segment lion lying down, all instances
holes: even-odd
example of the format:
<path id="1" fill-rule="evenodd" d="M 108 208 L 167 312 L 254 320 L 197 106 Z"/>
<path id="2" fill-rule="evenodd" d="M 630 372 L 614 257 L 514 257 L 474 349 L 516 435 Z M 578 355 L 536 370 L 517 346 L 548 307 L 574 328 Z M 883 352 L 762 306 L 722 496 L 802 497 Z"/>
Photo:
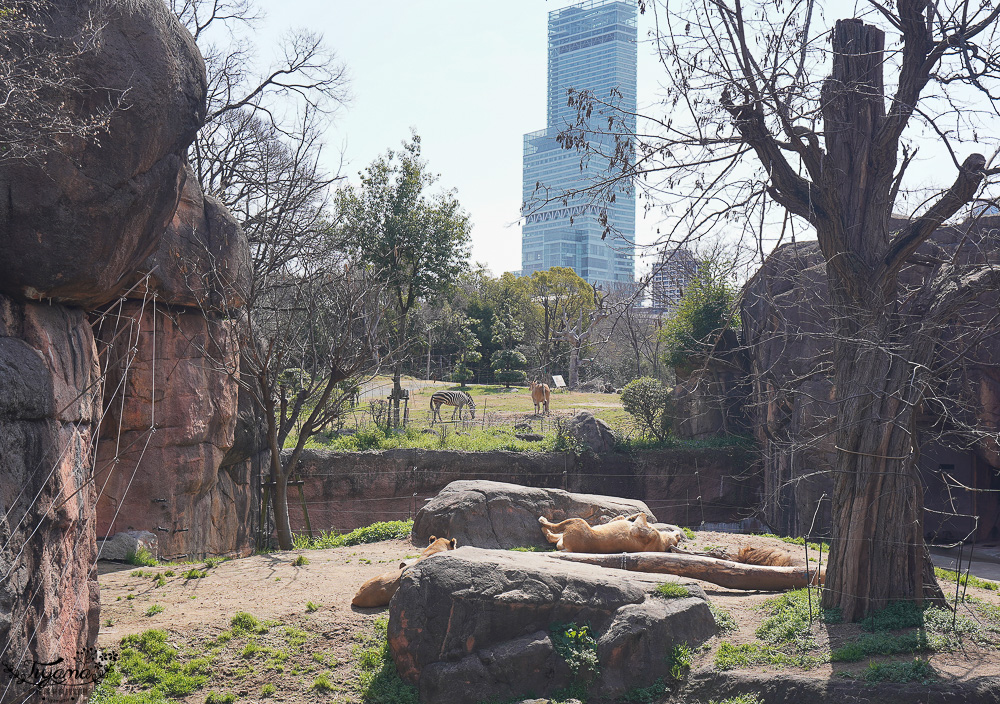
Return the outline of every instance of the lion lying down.
<path id="1" fill-rule="evenodd" d="M 456 548 L 456 540 L 431 536 L 428 546 L 415 561 L 411 563 L 401 562 L 397 569 L 379 575 L 370 579 L 362 585 L 352 601 L 352 605 L 363 608 L 374 608 L 388 605 L 392 597 L 399 587 L 401 577 L 405 569 L 409 566 L 438 553 Z"/>
<path id="2" fill-rule="evenodd" d="M 538 518 L 541 528 L 549 543 L 555 543 L 558 550 L 569 552 L 600 553 L 639 552 L 666 552 L 679 543 L 683 536 L 682 531 L 678 528 L 669 531 L 659 530 L 648 524 L 645 513 L 638 513 L 627 518 L 620 516 L 602 525 L 592 526 L 580 518 L 572 518 L 553 524 L 543 517 Z"/>

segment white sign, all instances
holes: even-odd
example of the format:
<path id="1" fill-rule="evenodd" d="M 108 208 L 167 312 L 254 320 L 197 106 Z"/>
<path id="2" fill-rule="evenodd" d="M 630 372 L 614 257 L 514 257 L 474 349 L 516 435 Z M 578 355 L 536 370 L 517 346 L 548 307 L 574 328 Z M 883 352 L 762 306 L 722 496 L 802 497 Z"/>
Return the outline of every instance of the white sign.
<path id="1" fill-rule="evenodd" d="M 566 387 L 566 383 L 561 375 L 553 375 L 552 380 L 553 378 L 554 385 L 559 388 Z"/>

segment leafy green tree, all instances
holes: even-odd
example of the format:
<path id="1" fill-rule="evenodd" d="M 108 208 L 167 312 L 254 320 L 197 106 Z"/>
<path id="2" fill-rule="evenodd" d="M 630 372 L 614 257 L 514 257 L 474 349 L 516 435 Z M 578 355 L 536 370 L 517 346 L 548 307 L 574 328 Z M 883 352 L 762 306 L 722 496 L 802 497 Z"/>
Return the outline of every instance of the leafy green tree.
<path id="1" fill-rule="evenodd" d="M 418 301 L 450 286 L 461 270 L 467 257 L 471 225 L 468 216 L 461 208 L 453 191 L 446 191 L 430 197 L 424 194 L 437 180 L 421 157 L 421 138 L 415 133 L 399 152 L 391 150 L 377 159 L 360 174 L 360 187 L 347 186 L 338 192 L 337 205 L 343 220 L 342 229 L 360 261 L 379 272 L 386 282 L 391 304 L 395 312 L 392 343 L 396 353 L 393 375 L 393 423 L 399 425 L 399 400 L 401 393 L 402 358 L 412 339 L 410 315 Z"/>
<path id="2" fill-rule="evenodd" d="M 656 379 L 649 377 L 643 377 L 629 382 L 623 389 L 621 397 L 623 409 L 632 416 L 646 433 L 661 441 L 668 437 L 672 414 L 672 397 L 669 389 Z"/>
<path id="3" fill-rule="evenodd" d="M 592 313 L 597 307 L 594 288 L 571 269 L 566 267 L 553 267 L 547 270 L 533 272 L 531 276 L 520 279 L 532 303 L 524 314 L 526 326 L 530 328 L 538 353 L 540 366 L 550 374 L 556 345 L 562 340 L 562 332 L 568 326 L 566 321 L 575 321 Z"/>
<path id="4" fill-rule="evenodd" d="M 674 317 L 665 325 L 663 333 L 665 361 L 671 366 L 684 368 L 691 365 L 695 359 L 710 354 L 715 347 L 724 331 L 738 327 L 739 323 L 736 313 L 736 299 L 738 291 L 734 285 L 727 280 L 724 264 L 711 260 L 702 260 L 695 276 L 683 296 Z"/>
<path id="5" fill-rule="evenodd" d="M 462 388 L 466 387 L 466 382 L 474 377 L 475 372 L 469 366 L 477 363 L 482 359 L 482 355 L 478 350 L 479 340 L 467 323 L 461 329 L 458 336 L 462 346 L 455 369 L 452 375 L 452 379 L 459 382 Z"/>
<path id="6" fill-rule="evenodd" d="M 526 380 L 526 374 L 524 370 L 527 365 L 527 359 L 521 352 L 514 350 L 501 350 L 494 355 L 492 366 L 495 372 L 495 378 L 498 383 L 504 384 L 505 388 L 509 388 L 511 384 L 523 384 Z"/>

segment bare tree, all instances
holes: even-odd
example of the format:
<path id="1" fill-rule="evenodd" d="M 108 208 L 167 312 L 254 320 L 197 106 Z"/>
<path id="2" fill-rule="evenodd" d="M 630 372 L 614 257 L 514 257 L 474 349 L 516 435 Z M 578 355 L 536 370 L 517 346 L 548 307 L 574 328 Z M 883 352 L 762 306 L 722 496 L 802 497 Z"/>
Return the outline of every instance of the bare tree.
<path id="1" fill-rule="evenodd" d="M 707 0 L 679 5 L 640 2 L 653 15 L 660 57 L 669 81 L 664 105 L 670 115 L 647 115 L 641 135 L 625 129 L 635 116 L 610 117 L 605 126 L 618 135 L 618 145 L 637 144 L 615 152 L 607 184 L 629 183 L 672 207 L 670 232 L 696 236 L 721 229 L 754 235 L 762 257 L 771 244 L 811 229 L 818 237 L 830 290 L 829 317 L 835 331 L 830 371 L 836 391 L 836 446 L 833 541 L 823 605 L 842 607 L 845 618 L 856 619 L 894 599 L 940 598 L 923 539 L 923 495 L 917 468 L 920 442 L 916 416 L 939 387 L 933 373 L 943 352 L 943 335 L 959 310 L 1000 283 L 994 252 L 924 261 L 925 273 L 911 286 L 900 281 L 901 268 L 916 261 L 917 250 L 941 225 L 970 205 L 989 176 L 997 173 L 980 153 L 958 158 L 965 142 L 990 141 L 997 130 L 988 128 L 998 76 L 997 20 L 1000 8 L 967 0 L 871 2 L 864 19 L 845 19 L 824 27 L 808 2 L 791 2 L 779 13 L 766 4 L 729 0 Z M 940 152 L 938 173 L 953 171 L 953 182 L 935 193 L 908 191 L 909 170 L 919 145 Z M 565 144 L 585 147 L 593 111 L 613 112 L 614 102 L 584 93 L 573 97 L 580 107 L 581 123 Z M 913 213 L 902 223 L 890 224 L 892 212 L 906 208 Z M 899 41 L 890 52 L 885 50 L 886 31 Z M 932 137 L 920 144 L 922 130 Z"/>
<path id="2" fill-rule="evenodd" d="M 64 11 L 43 0 L 5 0 L 0 11 L 0 112 L 0 162 L 23 159 L 40 162 L 48 151 L 68 140 L 95 140 L 106 131 L 112 115 L 123 106 L 125 92 L 89 85 L 77 75 L 75 68 L 78 61 L 100 49 L 103 9 L 98 3 L 82 23 L 59 22 L 50 17 Z M 72 26 L 70 37 L 54 28 Z M 78 105 L 80 109 L 66 110 L 67 103 Z"/>

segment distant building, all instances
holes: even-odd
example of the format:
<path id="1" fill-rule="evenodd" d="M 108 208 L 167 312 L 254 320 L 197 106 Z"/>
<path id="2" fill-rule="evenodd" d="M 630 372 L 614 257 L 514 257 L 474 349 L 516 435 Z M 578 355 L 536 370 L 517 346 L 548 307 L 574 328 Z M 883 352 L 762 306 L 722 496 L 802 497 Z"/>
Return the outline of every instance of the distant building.
<path id="1" fill-rule="evenodd" d="M 523 178 L 524 223 L 522 233 L 522 276 L 554 266 L 570 267 L 591 284 L 606 286 L 634 282 L 635 194 L 616 191 L 614 203 L 595 203 L 587 195 L 562 199 L 564 192 L 587 188 L 607 174 L 608 160 L 595 154 L 581 162 L 583 155 L 575 149 L 564 149 L 556 140 L 558 134 L 576 121 L 576 108 L 567 104 L 567 89 L 593 91 L 598 98 L 608 100 L 614 91 L 620 108 L 633 116 L 636 110 L 637 8 L 634 0 L 591 0 L 548 13 L 548 85 L 547 128 L 524 135 Z M 614 152 L 614 137 L 588 134 L 588 139 L 603 153 Z M 601 239 L 606 227 L 599 220 L 602 208 L 606 208 L 608 223 L 620 234 Z M 634 119 L 628 130 L 634 133 Z"/>
<path id="2" fill-rule="evenodd" d="M 652 270 L 649 290 L 653 308 L 668 310 L 675 308 L 679 303 L 681 298 L 698 271 L 698 261 L 690 251 L 680 247 L 670 249 L 664 248 Z"/>

